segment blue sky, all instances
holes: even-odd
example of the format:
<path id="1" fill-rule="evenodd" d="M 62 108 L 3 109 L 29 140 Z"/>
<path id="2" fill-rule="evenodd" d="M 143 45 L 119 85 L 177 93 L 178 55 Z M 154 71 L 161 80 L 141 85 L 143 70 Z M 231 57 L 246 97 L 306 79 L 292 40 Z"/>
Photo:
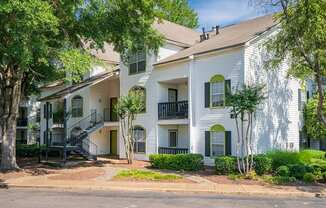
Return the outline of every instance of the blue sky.
<path id="1" fill-rule="evenodd" d="M 203 27 L 209 30 L 212 26 L 219 25 L 223 26 L 226 25 L 236 23 L 242 20 L 251 19 L 265 14 L 263 10 L 252 6 L 249 4 L 249 0 L 188 0 L 191 7 L 198 13 L 200 25 L 199 29 Z"/>

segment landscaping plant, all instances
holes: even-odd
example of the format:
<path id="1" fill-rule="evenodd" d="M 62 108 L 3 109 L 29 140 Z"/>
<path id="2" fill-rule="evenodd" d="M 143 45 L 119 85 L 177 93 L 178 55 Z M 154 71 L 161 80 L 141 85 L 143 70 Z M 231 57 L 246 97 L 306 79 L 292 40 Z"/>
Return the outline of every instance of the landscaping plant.
<path id="1" fill-rule="evenodd" d="M 236 157 L 230 156 L 222 156 L 220 157 L 216 157 L 215 160 L 215 166 L 217 174 L 222 175 L 229 175 L 235 173 L 237 169 L 237 161 Z"/>
<path id="2" fill-rule="evenodd" d="M 200 154 L 179 154 L 175 155 L 163 154 L 153 154 L 149 156 L 150 164 L 151 162 L 152 167 L 160 169 L 180 170 L 189 171 L 197 171 L 203 169 L 203 156 Z"/>
<path id="3" fill-rule="evenodd" d="M 253 157 L 254 149 L 254 143 L 252 133 L 253 133 L 253 129 L 254 116 L 257 109 L 258 105 L 262 103 L 265 98 L 263 93 L 264 85 L 253 85 L 249 86 L 245 85 L 241 89 L 237 89 L 235 93 L 232 93 L 230 97 L 228 98 L 228 102 L 231 107 L 231 112 L 235 120 L 237 131 L 238 138 L 237 140 L 236 147 L 238 170 L 240 174 L 247 174 L 252 171 L 254 163 Z"/>
<path id="4" fill-rule="evenodd" d="M 268 174 L 271 170 L 272 164 L 272 160 L 268 157 L 266 155 L 260 154 L 262 155 L 255 155 L 254 158 L 254 169 L 257 174 L 260 175 Z"/>
<path id="5" fill-rule="evenodd" d="M 115 107 L 115 110 L 119 119 L 120 123 L 121 133 L 124 143 L 125 153 L 127 158 L 128 164 L 132 164 L 133 163 L 134 155 L 134 146 L 135 142 L 134 135 L 134 121 L 136 117 L 137 114 L 142 112 L 144 108 L 143 96 L 137 92 L 133 91 L 132 91 L 126 96 L 121 96 L 118 101 Z"/>

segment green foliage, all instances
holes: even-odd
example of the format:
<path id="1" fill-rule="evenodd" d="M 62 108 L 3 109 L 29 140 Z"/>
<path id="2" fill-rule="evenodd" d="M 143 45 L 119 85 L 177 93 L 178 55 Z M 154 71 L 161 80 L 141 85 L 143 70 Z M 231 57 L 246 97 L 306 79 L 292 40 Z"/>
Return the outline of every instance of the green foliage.
<path id="1" fill-rule="evenodd" d="M 203 167 L 203 156 L 200 154 L 179 154 L 175 155 L 163 154 L 153 154 L 149 156 L 149 157 L 152 167 L 160 169 L 180 170 L 189 171 L 194 171 L 201 170 Z"/>
<path id="2" fill-rule="evenodd" d="M 255 85 L 251 86 L 243 85 L 242 89 L 237 89 L 236 92 L 229 96 L 229 100 L 228 102 L 232 108 L 231 111 L 236 117 L 239 117 L 239 115 L 252 112 L 255 112 L 259 104 L 261 104 L 265 98 L 264 93 L 263 91 L 264 87 L 263 85 Z"/>
<path id="3" fill-rule="evenodd" d="M 292 165 L 288 165 L 290 172 L 290 176 L 297 178 L 295 179 L 301 179 L 299 180 L 303 179 L 304 174 L 307 172 L 307 169 L 305 165 L 301 164 L 290 164 Z"/>
<path id="4" fill-rule="evenodd" d="M 299 154 L 298 152 L 294 152 L 282 151 L 277 150 L 275 151 L 271 151 L 267 153 L 267 156 L 272 159 L 272 170 L 275 171 L 278 167 L 293 164 L 301 164 L 301 162 L 299 158 Z"/>
<path id="5" fill-rule="evenodd" d="M 161 6 L 162 8 L 162 18 L 181 25 L 191 28 L 197 28 L 199 25 L 198 16 L 196 12 L 189 6 L 188 1 L 189 0 L 168 0 L 170 1 L 165 1 L 163 5 Z"/>
<path id="6" fill-rule="evenodd" d="M 307 134 L 310 138 L 322 139 L 326 138 L 326 128 L 324 124 L 319 120 L 317 112 L 318 100 L 318 96 L 312 97 L 314 98 L 309 99 L 305 107 L 304 112 L 304 129 Z M 325 103 L 324 101 L 323 110 L 325 117 L 326 115 L 326 102 Z M 326 100 L 326 98 L 325 97 L 325 102 Z"/>
<path id="7" fill-rule="evenodd" d="M 37 157 L 40 153 L 40 149 L 38 145 L 36 144 L 31 145 L 23 144 L 18 144 L 16 147 L 16 155 L 20 157 Z M 45 148 L 45 146 L 41 146 L 41 150 L 44 150 Z"/>
<path id="8" fill-rule="evenodd" d="M 255 155 L 254 158 L 254 166 L 255 172 L 259 175 L 263 175 L 269 173 L 271 171 L 272 163 L 272 159 L 270 158 L 265 155 Z"/>
<path id="9" fill-rule="evenodd" d="M 289 184 L 297 182 L 295 181 L 297 180 L 293 177 L 285 176 L 265 176 L 264 178 L 266 182 L 273 184 L 280 185 L 285 185 Z"/>
<path id="10" fill-rule="evenodd" d="M 182 177 L 174 174 L 163 174 L 158 172 L 143 170 L 134 169 L 132 170 L 123 170 L 118 173 L 114 178 L 117 179 L 126 179 L 141 180 L 160 181 L 167 181 L 178 180 L 182 179 Z"/>
<path id="11" fill-rule="evenodd" d="M 312 183 L 316 181 L 316 178 L 314 174 L 312 173 L 305 173 L 303 177 L 303 181 L 307 183 Z"/>
<path id="12" fill-rule="evenodd" d="M 128 116 L 131 116 L 132 119 L 134 119 L 135 115 L 143 111 L 144 107 L 143 96 L 136 92 L 130 92 L 129 94 L 125 96 L 121 96 L 118 101 L 115 107 L 115 111 L 120 119 L 122 119 Z"/>
<path id="13" fill-rule="evenodd" d="M 227 175 L 235 173 L 237 168 L 237 161 L 235 157 L 229 156 L 223 156 L 215 158 L 215 166 L 217 174 L 222 175 Z"/>
<path id="14" fill-rule="evenodd" d="M 275 172 L 277 176 L 287 177 L 290 176 L 290 171 L 288 167 L 284 165 L 280 166 L 276 169 L 276 172 Z"/>
<path id="15" fill-rule="evenodd" d="M 326 158 L 325 156 L 326 154 L 324 151 L 308 149 L 304 150 L 299 152 L 299 159 L 302 163 L 307 164 L 311 163 L 312 161 L 312 160 L 316 159 L 325 160 Z"/>

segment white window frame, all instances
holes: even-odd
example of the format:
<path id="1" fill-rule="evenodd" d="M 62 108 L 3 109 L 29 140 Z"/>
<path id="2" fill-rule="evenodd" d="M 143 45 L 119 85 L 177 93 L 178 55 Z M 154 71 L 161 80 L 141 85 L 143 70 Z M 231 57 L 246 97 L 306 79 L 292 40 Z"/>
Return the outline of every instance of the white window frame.
<path id="1" fill-rule="evenodd" d="M 215 82 L 211 82 L 210 85 L 210 105 L 212 108 L 216 108 L 225 106 L 225 81 L 219 81 Z M 213 97 L 215 96 L 219 96 L 222 95 L 223 99 L 223 104 L 221 105 L 214 105 L 213 102 Z M 214 87 L 213 86 L 217 84 L 221 84 L 222 86 L 222 92 L 213 92 Z"/>
<path id="2" fill-rule="evenodd" d="M 224 156 L 226 152 L 225 147 L 225 132 L 221 131 L 211 131 L 210 134 L 210 156 L 213 157 Z M 223 154 L 221 155 L 213 155 L 213 145 L 219 145 L 223 146 Z M 214 143 L 213 140 L 213 134 L 215 133 L 219 133 L 223 134 L 223 144 L 221 143 Z"/>
<path id="3" fill-rule="evenodd" d="M 139 74 L 140 73 L 144 73 L 146 70 L 146 52 L 145 50 L 141 50 L 137 52 L 130 55 L 128 61 L 128 67 L 129 75 Z M 140 62 L 145 62 L 145 69 L 141 71 L 139 70 L 139 66 Z M 136 72 L 131 72 L 130 68 L 132 64 L 136 64 Z"/>
<path id="4" fill-rule="evenodd" d="M 146 132 L 144 128 L 139 126 L 135 126 L 133 131 L 134 137 L 133 135 L 135 148 L 134 152 L 138 154 L 141 153 L 141 154 L 145 154 L 146 152 Z M 144 143 L 145 147 L 145 148 L 144 152 L 139 152 L 137 143 Z M 135 134 L 137 130 L 138 131 L 141 130 L 143 131 L 143 138 L 137 138 Z"/>
<path id="5" fill-rule="evenodd" d="M 172 148 L 177 148 L 178 146 L 178 130 L 176 129 L 171 129 L 169 130 L 168 131 L 168 137 L 169 147 Z M 171 146 L 171 144 L 170 140 L 171 142 L 170 138 L 171 140 L 170 135 L 171 132 L 175 132 L 176 134 L 176 144 L 175 142 L 176 145 L 175 146 Z"/>

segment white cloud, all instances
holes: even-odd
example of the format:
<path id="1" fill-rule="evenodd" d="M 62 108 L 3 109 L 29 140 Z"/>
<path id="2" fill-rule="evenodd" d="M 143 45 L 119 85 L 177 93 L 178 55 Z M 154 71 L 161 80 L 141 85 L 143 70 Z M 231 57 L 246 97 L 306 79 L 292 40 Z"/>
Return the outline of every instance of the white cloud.
<path id="1" fill-rule="evenodd" d="M 241 20 L 253 18 L 262 14 L 254 8 L 249 5 L 248 0 L 189 0 L 191 5 L 197 12 L 199 16 L 200 26 L 201 27 L 209 28 L 216 25 L 224 25 L 231 24 L 237 22 Z"/>

